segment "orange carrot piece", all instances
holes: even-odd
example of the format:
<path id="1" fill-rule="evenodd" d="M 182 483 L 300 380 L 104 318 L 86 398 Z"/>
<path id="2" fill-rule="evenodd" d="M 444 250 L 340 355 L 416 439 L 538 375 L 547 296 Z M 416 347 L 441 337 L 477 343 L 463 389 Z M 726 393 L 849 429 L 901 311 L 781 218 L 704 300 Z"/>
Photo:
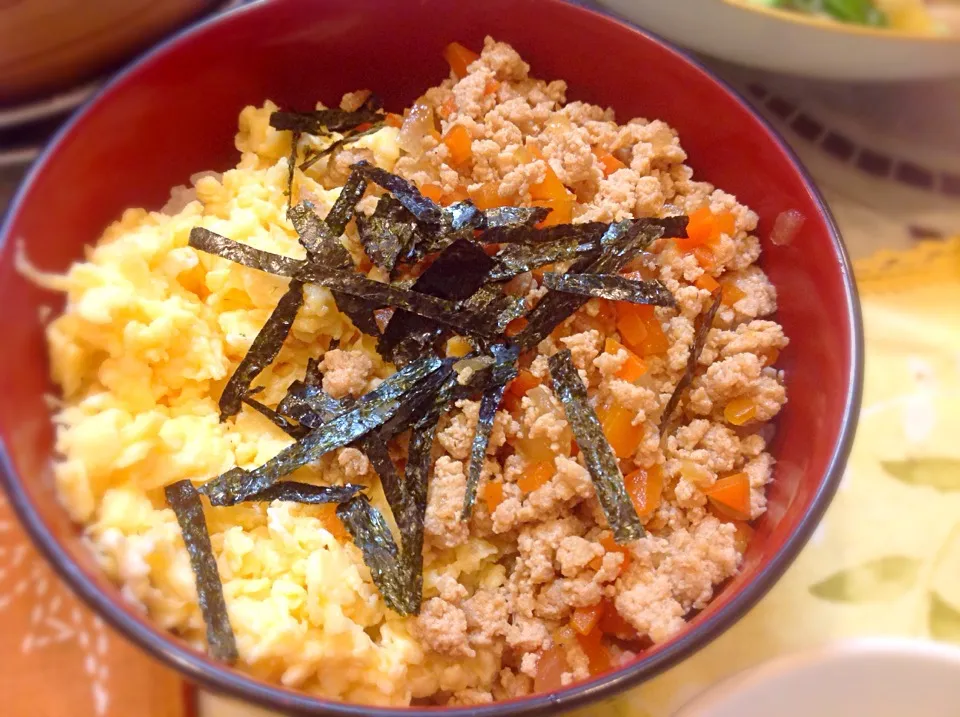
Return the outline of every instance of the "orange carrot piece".
<path id="1" fill-rule="evenodd" d="M 704 492 L 711 503 L 719 512 L 733 520 L 747 521 L 751 519 L 750 500 L 750 486 L 748 474 L 740 472 L 720 479 L 710 488 Z"/>
<path id="2" fill-rule="evenodd" d="M 440 199 L 440 204 L 444 206 L 448 206 L 451 204 L 468 199 L 468 194 L 466 188 L 462 186 L 459 186 L 450 192 L 443 194 Z"/>
<path id="3" fill-rule="evenodd" d="M 736 284 L 734 280 L 731 279 L 720 282 L 721 288 L 721 301 L 723 305 L 732 306 L 741 299 L 745 298 L 747 294 Z"/>
<path id="4" fill-rule="evenodd" d="M 517 484 L 524 493 L 530 493 L 546 484 L 553 476 L 555 471 L 554 462 L 551 460 L 543 460 L 527 465 L 523 474 L 518 480 Z"/>
<path id="5" fill-rule="evenodd" d="M 595 149 L 593 151 L 600 164 L 605 177 L 609 176 L 613 173 L 620 169 L 626 168 L 626 165 L 614 155 L 611 153 Z"/>
<path id="6" fill-rule="evenodd" d="M 491 95 L 497 92 L 500 86 L 500 82 L 495 79 L 491 78 L 485 84 L 484 91 L 484 95 Z"/>
<path id="7" fill-rule="evenodd" d="M 542 653 L 539 659 L 533 687 L 535 693 L 547 693 L 559 690 L 562 686 L 562 673 L 569 671 L 565 651 L 560 645 L 555 645 Z"/>
<path id="8" fill-rule="evenodd" d="M 774 365 L 779 358 L 780 352 L 779 350 L 771 347 L 763 350 L 759 354 L 765 367 Z"/>
<path id="9" fill-rule="evenodd" d="M 521 396 L 525 395 L 529 390 L 541 384 L 540 379 L 527 369 L 521 369 L 516 376 L 508 385 L 508 391 L 516 395 Z"/>
<path id="10" fill-rule="evenodd" d="M 499 184 L 495 182 L 486 182 L 478 187 L 468 191 L 469 196 L 478 208 L 483 210 L 510 205 L 510 201 L 501 197 L 499 193 Z"/>
<path id="11" fill-rule="evenodd" d="M 570 622 L 572 628 L 581 635 L 587 635 L 591 633 L 597 625 L 603 613 L 604 605 L 598 602 L 595 606 L 576 608 L 573 613 Z"/>
<path id="12" fill-rule="evenodd" d="M 628 358 L 616 373 L 617 378 L 632 383 L 636 381 L 644 375 L 647 371 L 646 363 L 632 352 L 628 351 Z"/>
<path id="13" fill-rule="evenodd" d="M 662 470 L 658 464 L 648 469 L 638 469 L 625 476 L 624 483 L 639 517 L 644 518 L 648 517 L 654 513 L 660 505 L 663 487 L 663 481 Z"/>
<path id="14" fill-rule="evenodd" d="M 502 482 L 498 481 L 489 481 L 484 485 L 483 496 L 490 513 L 492 514 L 504 499 L 504 487 Z"/>
<path id="15" fill-rule="evenodd" d="M 744 425 L 750 421 L 755 417 L 757 410 L 757 406 L 753 399 L 748 397 L 739 397 L 729 402 L 724 409 L 724 417 L 727 422 L 738 427 Z"/>
<path id="16" fill-rule="evenodd" d="M 609 535 L 599 541 L 607 552 L 616 552 L 620 553 L 625 557 L 621 565 L 621 572 L 626 569 L 630 563 L 632 558 L 630 553 L 627 548 L 616 543 L 612 535 Z"/>
<path id="17" fill-rule="evenodd" d="M 508 323 L 503 334 L 508 338 L 512 338 L 525 329 L 529 322 L 525 317 L 519 317 L 513 320 Z"/>
<path id="18" fill-rule="evenodd" d="M 563 198 L 553 199 L 535 199 L 531 201 L 532 206 L 543 207 L 551 210 L 547 217 L 536 225 L 537 229 L 560 224 L 568 224 L 572 222 L 574 201 L 573 196 L 568 196 Z"/>
<path id="19" fill-rule="evenodd" d="M 631 423 L 636 413 L 616 402 L 612 402 L 597 411 L 603 432 L 618 459 L 633 456 L 643 439 L 644 435 L 643 425 L 635 426 Z"/>
<path id="20" fill-rule="evenodd" d="M 451 42 L 444 50 L 443 55 L 455 75 L 459 78 L 464 77 L 467 73 L 467 67 L 473 62 L 479 59 L 479 55 L 458 42 Z"/>
<path id="21" fill-rule="evenodd" d="M 695 286 L 700 289 L 708 291 L 712 293 L 716 290 L 720 288 L 720 284 L 711 275 L 704 273 L 694 282 Z"/>
<path id="22" fill-rule="evenodd" d="M 433 184 L 424 184 L 420 189 L 421 194 L 435 202 L 439 202 L 443 194 L 443 190 L 439 185 Z"/>
<path id="23" fill-rule="evenodd" d="M 468 130 L 462 125 L 457 124 L 450 128 L 444 138 L 444 143 L 447 147 L 451 161 L 455 164 L 462 164 L 470 160 L 472 156 L 471 144 L 472 140 Z"/>
<path id="24" fill-rule="evenodd" d="M 603 642 L 603 634 L 599 629 L 589 634 L 585 635 L 577 633 L 576 637 L 577 641 L 587 657 L 589 669 L 591 676 L 601 674 L 610 670 L 612 666 L 612 662 L 609 650 Z"/>
<path id="25" fill-rule="evenodd" d="M 706 270 L 712 270 L 715 265 L 715 256 L 712 249 L 706 245 L 701 245 L 696 247 L 692 251 L 693 255 L 695 256 L 700 266 Z"/>
<path id="26" fill-rule="evenodd" d="M 401 128 L 404 120 L 403 116 L 395 113 L 387 113 L 385 120 L 385 124 L 392 127 Z"/>
<path id="27" fill-rule="evenodd" d="M 637 630 L 628 622 L 624 619 L 616 609 L 614 604 L 608 600 L 603 600 L 604 609 L 598 625 L 599 629 L 603 634 L 612 636 L 622 640 L 633 640 L 638 638 Z"/>
<path id="28" fill-rule="evenodd" d="M 345 527 L 336 513 L 336 505 L 332 504 L 324 504 L 317 506 L 316 514 L 322 527 L 332 534 L 335 539 L 339 542 L 345 542 L 349 540 L 350 536 Z"/>

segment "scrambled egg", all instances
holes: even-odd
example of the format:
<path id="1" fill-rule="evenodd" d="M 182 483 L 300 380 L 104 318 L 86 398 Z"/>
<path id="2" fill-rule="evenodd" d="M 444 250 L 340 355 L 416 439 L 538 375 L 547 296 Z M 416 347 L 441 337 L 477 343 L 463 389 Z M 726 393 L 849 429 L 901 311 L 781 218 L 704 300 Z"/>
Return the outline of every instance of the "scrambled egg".
<path id="1" fill-rule="evenodd" d="M 54 379 L 63 387 L 65 407 L 58 416 L 56 481 L 62 500 L 74 519 L 84 525 L 99 559 L 129 600 L 142 606 L 161 627 L 175 631 L 203 650 L 205 632 L 189 561 L 173 511 L 165 506 L 162 487 L 184 478 L 202 482 L 236 465 L 253 468 L 289 444 L 290 438 L 260 415 L 245 409 L 233 421 L 219 422 L 216 398 L 286 287 L 287 281 L 187 247 L 189 231 L 198 225 L 259 248 L 299 258 L 305 255 L 285 214 L 290 133 L 274 131 L 267 122 L 275 106 L 268 102 L 263 108 L 246 107 L 235 143 L 243 155 L 238 167 L 221 175 L 199 175 L 184 207 L 172 215 L 130 209 L 65 277 L 44 279 L 68 294 L 68 310 L 48 327 Z M 427 654 L 411 634 L 411 621 L 386 610 L 358 551 L 348 540 L 338 542 L 325 507 L 276 502 L 207 509 L 206 515 L 243 668 L 268 680 L 356 703 L 405 705 L 414 697 L 491 681 L 501 662 L 492 649 L 462 661 Z M 379 376 L 388 375 L 369 338 L 364 338 L 338 310 L 328 289 L 307 285 L 304 304 L 278 360 L 261 374 L 265 402 L 277 402 L 317 348 L 339 338 L 342 347 L 368 351 Z M 426 598 L 435 593 L 440 574 L 478 583 L 493 567 L 498 551 L 486 541 L 475 539 L 430 564 L 425 574 Z M 372 151 L 378 165 L 390 170 L 399 155 L 396 128 L 386 127 L 356 143 Z M 334 483 L 343 478 L 335 458 L 327 458 L 297 473 L 297 479 Z M 328 189 L 304 176 L 297 181 L 324 213 L 335 202 L 339 189 Z M 372 492 L 384 511 L 385 505 L 377 487 Z"/>

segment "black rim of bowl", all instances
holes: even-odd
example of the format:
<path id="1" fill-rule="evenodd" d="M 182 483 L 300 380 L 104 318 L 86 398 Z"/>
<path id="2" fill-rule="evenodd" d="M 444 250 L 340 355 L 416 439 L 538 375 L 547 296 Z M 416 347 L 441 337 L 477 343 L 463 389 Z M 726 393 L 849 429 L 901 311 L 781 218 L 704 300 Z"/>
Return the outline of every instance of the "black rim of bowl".
<path id="1" fill-rule="evenodd" d="M 267 708 L 296 714 L 350 717 L 431 717 L 442 711 L 464 717 L 536 716 L 571 709 L 620 693 L 659 674 L 713 641 L 751 609 L 770 589 L 802 549 L 825 512 L 839 484 L 852 445 L 861 403 L 863 368 L 863 332 L 859 301 L 848 256 L 833 216 L 798 157 L 769 123 L 756 113 L 744 97 L 688 53 L 615 14 L 568 2 L 605 22 L 619 23 L 650 41 L 660 44 L 682 61 L 688 62 L 721 86 L 754 117 L 796 167 L 830 231 L 844 279 L 846 318 L 851 327 L 849 384 L 839 433 L 826 473 L 805 516 L 770 561 L 758 573 L 727 605 L 650 657 L 596 679 L 573 685 L 557 692 L 480 706 L 462 707 L 377 707 L 339 702 L 267 684 L 225 665 L 221 666 L 191 648 L 174 635 L 143 624 L 126 611 L 115 609 L 115 598 L 108 597 L 74 562 L 49 531 L 37 512 L 17 488 L 16 472 L 4 446 L 0 441 L 0 479 L 19 518 L 38 549 L 76 594 L 111 626 L 141 648 L 202 687 Z M 11 203 L 0 233 L 0 252 L 6 247 L 12 219 L 59 142 L 69 135 L 87 109 L 145 63 L 169 51 L 186 38 L 206 31 L 211 27 L 241 13 L 257 12 L 266 4 L 252 3 L 205 19 L 174 34 L 126 66 L 84 104 L 55 135 L 29 171 Z"/>

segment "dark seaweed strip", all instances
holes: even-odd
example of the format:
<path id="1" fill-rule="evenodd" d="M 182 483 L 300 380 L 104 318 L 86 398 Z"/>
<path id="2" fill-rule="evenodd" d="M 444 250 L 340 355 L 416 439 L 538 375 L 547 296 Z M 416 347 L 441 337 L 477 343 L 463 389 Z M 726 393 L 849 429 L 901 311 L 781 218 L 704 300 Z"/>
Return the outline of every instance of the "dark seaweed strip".
<path id="1" fill-rule="evenodd" d="M 332 234 L 338 237 L 343 234 L 349 221 L 354 214 L 357 204 L 364 196 L 367 186 L 367 181 L 362 172 L 353 171 L 348 177 L 330 211 L 323 220 Z"/>
<path id="2" fill-rule="evenodd" d="M 264 464 L 251 471 L 235 468 L 204 485 L 201 489 L 214 505 L 230 505 L 262 491 L 277 482 L 280 478 L 313 461 L 330 451 L 347 445 L 384 423 L 402 407 L 406 396 L 413 387 L 441 367 L 442 363 L 439 359 L 427 357 L 398 372 L 381 383 L 377 388 L 361 397 L 352 409 L 313 430 L 298 442 L 284 449 Z"/>
<path id="3" fill-rule="evenodd" d="M 579 239 L 572 237 L 570 238 L 532 244 L 505 244 L 496 255 L 498 265 L 490 273 L 490 281 L 503 281 L 541 266 L 558 262 L 567 261 L 585 256 L 597 256 L 601 250 L 598 238 L 587 238 Z"/>
<path id="4" fill-rule="evenodd" d="M 666 406 L 661 417 L 661 433 L 663 437 L 669 431 L 671 418 L 681 399 L 683 393 L 692 382 L 697 366 L 715 317 L 722 300 L 722 292 L 718 290 L 713 293 L 713 300 L 708 310 L 697 317 L 695 328 L 695 337 L 689 351 L 687 364 L 683 375 L 679 381 Z"/>
<path id="5" fill-rule="evenodd" d="M 298 279 L 291 279 L 289 287 L 253 341 L 249 349 L 229 380 L 220 397 L 219 404 L 221 421 L 238 413 L 252 381 L 275 359 L 288 335 L 303 301 L 303 285 Z"/>
<path id="6" fill-rule="evenodd" d="M 320 486 L 294 481 L 282 481 L 257 494 L 245 498 L 243 502 L 270 502 L 276 500 L 306 504 L 319 504 L 342 503 L 353 497 L 365 488 L 361 485 L 349 484 L 334 486 Z"/>
<path id="7" fill-rule="evenodd" d="M 251 397 L 249 394 L 243 397 L 243 402 L 264 416 L 294 439 L 298 440 L 306 435 L 309 431 L 308 427 L 299 425 L 291 421 L 286 417 Z"/>
<path id="8" fill-rule="evenodd" d="M 554 393 L 561 402 L 577 443 L 594 483 L 598 499 L 617 543 L 624 544 L 643 537 L 644 530 L 623 481 L 614 452 L 607 440 L 594 410 L 590 404 L 585 387 L 572 361 L 570 349 L 564 349 L 548 359 Z"/>
<path id="9" fill-rule="evenodd" d="M 294 193 L 294 180 L 298 148 L 301 137 L 301 132 L 294 130 L 291 139 L 291 152 L 288 159 L 288 183 L 287 187 L 288 209 L 292 206 L 292 202 Z"/>
<path id="10" fill-rule="evenodd" d="M 313 283 L 366 299 L 372 304 L 397 307 L 431 319 L 450 327 L 462 335 L 495 336 L 495 318 L 478 315 L 462 307 L 456 302 L 441 299 L 419 292 L 372 280 L 352 272 L 333 271 L 317 266 L 310 266 L 303 269 L 298 276 L 307 283 Z"/>
<path id="11" fill-rule="evenodd" d="M 603 250 L 599 258 L 593 259 L 589 256 L 581 257 L 568 270 L 567 274 L 592 273 L 614 273 L 624 266 L 631 258 L 645 249 L 662 234 L 662 228 L 626 220 L 611 224 L 600 239 Z M 588 301 L 588 297 L 567 294 L 560 292 L 549 292 L 527 316 L 528 324 L 515 340 L 524 350 L 535 346 L 552 332 L 554 328 L 576 311 Z"/>
<path id="12" fill-rule="evenodd" d="M 405 478 L 405 482 L 408 492 L 407 514 L 403 518 L 404 529 L 402 533 L 404 570 L 407 576 L 408 592 L 408 612 L 414 614 L 419 613 L 422 596 L 423 539 L 424 523 L 427 503 L 428 481 L 433 469 L 433 458 L 432 449 L 438 425 L 439 413 L 435 411 L 428 414 L 415 425 L 410 437 Z"/>
<path id="13" fill-rule="evenodd" d="M 319 261 L 330 267 L 341 269 L 352 266 L 352 261 L 349 253 L 339 240 L 340 234 L 335 234 L 329 227 L 326 222 L 319 217 L 311 203 L 306 201 L 299 203 L 286 212 L 298 235 L 301 243 L 307 251 L 313 261 Z"/>
<path id="14" fill-rule="evenodd" d="M 195 227 L 190 231 L 189 246 L 198 250 L 213 254 L 245 266 L 276 275 L 292 277 L 307 266 L 303 261 L 261 250 L 222 236 L 202 227 Z"/>
<path id="15" fill-rule="evenodd" d="M 544 273 L 543 284 L 551 290 L 591 297 L 601 298 L 610 300 L 667 307 L 676 307 L 675 297 L 664 284 L 657 280 L 639 281 L 613 274 L 572 274 Z"/>
<path id="16" fill-rule="evenodd" d="M 464 520 L 469 520 L 475 500 L 478 486 L 497 409 L 502 401 L 506 386 L 502 384 L 488 389 L 483 393 L 480 404 L 477 427 L 472 443 L 469 467 L 461 517 Z"/>
<path id="17" fill-rule="evenodd" d="M 372 165 L 365 161 L 361 161 L 351 166 L 352 170 L 362 170 L 370 180 L 389 192 L 420 221 L 430 224 L 441 224 L 443 216 L 441 209 L 436 203 L 424 196 L 420 192 L 413 184 L 402 178 Z"/>
<path id="18" fill-rule="evenodd" d="M 370 504 L 369 500 L 365 495 L 361 494 L 339 505 L 336 512 L 361 552 L 365 563 L 369 569 L 374 583 L 379 590 L 387 606 L 401 615 L 407 615 L 412 613 L 407 576 L 400 564 L 398 550 L 387 524 L 380 512 Z"/>
<path id="19" fill-rule="evenodd" d="M 305 171 L 311 167 L 318 161 L 324 157 L 337 152 L 347 145 L 365 136 L 374 134 L 384 127 L 383 123 L 378 123 L 366 129 L 359 131 L 351 132 L 322 149 L 313 151 L 309 153 L 299 167 L 300 171 Z"/>
<path id="20" fill-rule="evenodd" d="M 407 394 L 403 405 L 391 419 L 387 421 L 379 431 L 380 438 L 388 440 L 410 428 L 430 413 L 438 412 L 452 400 L 453 387 L 457 385 L 456 375 L 451 371 L 456 359 L 443 359 L 441 368 L 422 381 Z"/>
<path id="21" fill-rule="evenodd" d="M 495 317 L 497 333 L 502 333 L 510 322 L 526 313 L 526 304 L 522 297 L 515 297 L 505 294 L 499 284 L 489 283 L 483 286 L 463 303 L 463 307 L 480 315 Z"/>
<path id="22" fill-rule="evenodd" d="M 400 256 L 404 254 L 410 245 L 416 230 L 415 218 L 401 204 L 390 195 L 386 194 L 380 198 L 373 214 L 368 217 L 358 213 L 356 219 L 359 236 L 365 252 L 373 264 L 392 273 Z"/>
<path id="23" fill-rule="evenodd" d="M 374 311 L 385 306 L 384 304 L 369 301 L 361 297 L 351 295 L 341 292 L 334 292 L 334 297 L 338 310 L 349 318 L 356 328 L 362 332 L 371 336 L 378 336 L 380 332 L 374 316 Z"/>
<path id="24" fill-rule="evenodd" d="M 531 226 L 545 219 L 551 209 L 540 207 L 498 207 L 483 211 L 484 225 L 487 229 L 503 227 Z"/>
<path id="25" fill-rule="evenodd" d="M 598 241 L 610 225 L 598 222 L 579 224 L 563 224 L 542 228 L 521 224 L 499 225 L 488 229 L 478 238 L 482 243 L 535 245 L 533 244 L 557 242 L 563 240 L 577 240 L 583 242 Z"/>
<path id="26" fill-rule="evenodd" d="M 475 293 L 483 284 L 495 262 L 474 242 L 459 238 L 445 249 L 417 280 L 413 286 L 413 291 L 447 300 L 463 300 Z M 443 329 L 437 322 L 398 308 L 388 323 L 378 344 L 379 353 L 392 362 L 403 365 L 424 354 L 440 336 Z"/>
<path id="27" fill-rule="evenodd" d="M 371 92 L 364 101 L 362 105 L 362 109 L 375 112 L 380 112 L 383 108 L 383 103 L 381 98 L 375 93 Z"/>
<path id="28" fill-rule="evenodd" d="M 347 111 L 339 109 L 328 109 L 305 112 L 296 112 L 279 110 L 270 114 L 269 123 L 272 128 L 282 131 L 286 130 L 297 131 L 307 134 L 316 135 L 321 135 L 333 132 L 341 132 L 352 129 L 366 122 L 376 122 L 382 120 L 384 115 L 366 108 L 362 108 L 356 111 Z"/>
<path id="29" fill-rule="evenodd" d="M 662 236 L 666 238 L 671 238 L 686 237 L 686 230 L 689 220 L 688 216 L 684 215 L 677 215 L 654 219 L 640 220 L 648 223 L 653 226 L 662 228 L 664 230 Z"/>
<path id="30" fill-rule="evenodd" d="M 485 218 L 482 212 L 475 205 L 472 201 L 468 200 L 458 202 L 454 203 L 443 209 L 444 220 L 450 227 L 453 231 L 460 231 L 468 228 L 473 229 L 481 228 L 485 223 Z"/>
<path id="31" fill-rule="evenodd" d="M 334 398 L 322 390 L 319 385 L 312 385 L 296 380 L 290 387 L 278 410 L 286 415 L 296 416 L 308 428 L 316 428 L 351 408 L 354 403 L 350 400 Z M 380 478 L 384 493 L 398 523 L 406 498 L 405 488 L 398 475 L 384 439 L 375 432 L 370 432 L 356 441 L 355 445 L 366 455 L 372 466 Z M 429 378 L 417 385 L 427 384 L 431 386 Z M 408 394 L 407 401 L 417 400 Z"/>
<path id="32" fill-rule="evenodd" d="M 222 584 L 214 555 L 198 492 L 189 480 L 182 480 L 164 488 L 167 503 L 175 513 L 190 560 L 195 579 L 198 600 L 206 627 L 207 639 L 210 652 L 216 658 L 231 664 L 237 660 L 238 654 L 234 635 L 229 619 Z"/>

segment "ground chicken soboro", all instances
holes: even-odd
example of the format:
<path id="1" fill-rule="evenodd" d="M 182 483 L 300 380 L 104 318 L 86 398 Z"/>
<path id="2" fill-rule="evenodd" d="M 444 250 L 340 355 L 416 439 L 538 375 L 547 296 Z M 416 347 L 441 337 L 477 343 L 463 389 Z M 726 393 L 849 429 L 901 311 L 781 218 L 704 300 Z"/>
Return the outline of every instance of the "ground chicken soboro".
<path id="1" fill-rule="evenodd" d="M 296 176 L 296 194 L 328 212 L 353 162 L 363 159 L 403 176 L 441 197 L 466 193 L 488 203 L 529 204 L 550 172 L 575 193 L 574 222 L 686 214 L 726 221 L 707 247 L 661 239 L 629 269 L 664 281 L 679 307 L 647 312 L 644 338 L 628 341 L 619 307 L 594 298 L 539 345 L 519 384 L 513 383 L 496 418 L 472 521 L 459 520 L 478 403 L 464 400 L 439 425 L 425 526 L 425 597 L 419 617 L 401 617 L 385 609 L 363 560 L 327 506 L 251 503 L 205 510 L 244 670 L 291 687 L 358 703 L 404 705 L 417 698 L 464 705 L 526 694 L 549 678 L 561 685 L 588 677 L 598 644 L 611 665 L 682 630 L 687 612 L 706 606 L 717 586 L 738 569 L 747 520 L 762 514 L 773 463 L 762 423 L 774 417 L 786 400 L 782 377 L 771 365 L 788 341 L 775 321 L 776 292 L 760 268 L 755 214 L 724 192 L 694 179 L 678 136 L 660 120 L 634 119 L 618 125 L 611 110 L 565 100 L 565 83 L 535 80 L 513 48 L 487 39 L 481 57 L 425 94 L 402 128 L 387 126 Z M 269 128 L 270 102 L 241 112 L 236 144 L 242 156 L 236 170 L 195 176 L 193 188 L 176 190 L 164 214 L 130 209 L 67 276 L 43 279 L 68 294 L 67 310 L 48 328 L 54 375 L 65 397 L 58 421 L 57 483 L 64 503 L 85 530 L 105 569 L 157 623 L 202 646 L 204 630 L 188 558 L 173 512 L 163 503 L 162 488 L 180 479 L 205 480 L 235 466 L 258 466 L 291 441 L 253 410 L 219 423 L 216 399 L 288 281 L 188 248 L 188 232 L 198 225 L 260 248 L 295 257 L 304 255 L 285 213 L 290 134 Z M 260 375 L 258 400 L 274 406 L 311 357 L 322 357 L 323 387 L 334 396 L 355 396 L 371 389 L 394 370 L 375 353 L 375 343 L 338 312 L 328 290 L 308 284 L 303 307 L 277 360 Z M 613 544 L 562 407 L 549 388 L 547 356 L 568 347 L 600 415 L 626 429 L 621 468 L 649 534 L 624 549 Z M 657 434 L 662 411 L 686 366 L 696 319 L 718 289 L 725 297 L 672 436 Z M 366 483 L 382 512 L 389 515 L 370 462 L 355 448 L 343 448 L 295 474 L 301 480 Z M 509 289 L 532 306 L 546 294 L 537 272 L 512 279 Z M 442 138 L 456 125 L 467 131 L 472 159 L 455 165 Z M 732 479 L 749 489 L 747 504 L 731 508 L 729 492 L 707 497 Z M 578 639 L 570 624 L 590 627 L 602 605 L 601 640 Z M 345 239 L 356 261 L 363 258 L 352 223 Z M 538 668 L 544 654 L 563 669 L 547 677 Z M 355 108 L 367 93 L 346 95 L 343 108 Z M 330 141 L 304 137 L 302 150 Z"/>

